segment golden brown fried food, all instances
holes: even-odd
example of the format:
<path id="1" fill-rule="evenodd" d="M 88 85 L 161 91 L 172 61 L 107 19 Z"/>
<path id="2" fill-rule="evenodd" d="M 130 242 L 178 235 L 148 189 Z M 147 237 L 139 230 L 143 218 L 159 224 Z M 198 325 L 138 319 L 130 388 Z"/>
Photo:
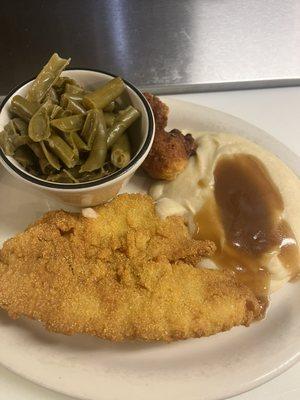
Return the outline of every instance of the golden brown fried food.
<path id="1" fill-rule="evenodd" d="M 0 307 L 6 310 L 13 319 L 23 315 L 42 322 L 49 331 L 67 334 L 84 333 L 115 341 L 134 339 L 167 341 L 211 335 L 241 324 L 247 325 L 261 316 L 261 309 L 258 301 L 250 290 L 238 284 L 230 273 L 196 268 L 194 263 L 202 256 L 209 256 L 215 249 L 213 242 L 192 240 L 180 216 L 162 220 L 156 215 L 153 202 L 149 196 L 129 194 L 119 196 L 108 204 L 95 208 L 99 216 L 95 219 L 87 219 L 80 215 L 61 211 L 50 212 L 22 233 L 7 241 L 0 253 Z"/>
<path id="2" fill-rule="evenodd" d="M 179 173 L 183 171 L 187 164 L 189 157 L 195 153 L 197 146 L 191 134 L 183 135 L 178 129 L 174 129 L 168 132 L 165 129 L 168 119 L 168 107 L 159 98 L 148 93 L 144 93 L 153 111 L 156 126 L 155 135 L 152 147 L 146 159 L 143 164 L 143 168 L 152 178 L 157 179 L 172 180 L 176 178 Z"/>
<path id="3" fill-rule="evenodd" d="M 156 130 L 155 137 L 152 147 L 146 159 L 143 164 L 143 168 L 151 177 L 155 179 L 174 180 L 186 167 L 190 156 L 195 153 L 196 147 L 194 140 L 190 134 L 184 135 L 179 131 L 175 129 L 169 132 L 162 130 Z"/>
<path id="4" fill-rule="evenodd" d="M 158 130 L 162 130 L 167 127 L 169 109 L 167 105 L 161 101 L 158 97 L 146 92 L 144 95 L 149 103 L 153 112 L 156 128 Z"/>

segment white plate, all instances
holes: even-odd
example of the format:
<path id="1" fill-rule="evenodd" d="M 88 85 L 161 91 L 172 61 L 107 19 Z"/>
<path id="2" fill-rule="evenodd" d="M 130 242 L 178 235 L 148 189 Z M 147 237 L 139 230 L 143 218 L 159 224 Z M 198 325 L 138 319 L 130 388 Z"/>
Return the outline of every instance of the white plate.
<path id="1" fill-rule="evenodd" d="M 222 399 L 248 390 L 265 382 L 283 372 L 299 359 L 300 339 L 300 315 L 299 311 L 300 297 L 300 283 L 287 285 L 272 297 L 271 304 L 266 319 L 247 328 L 239 327 L 212 337 L 165 344 L 130 343 L 116 344 L 85 336 L 78 336 L 69 337 L 46 332 L 39 323 L 24 319 L 13 321 L 8 318 L 4 312 L 0 312 L 0 362 L 9 369 L 39 384 L 60 392 L 84 399 L 102 400 L 147 400 L 171 398 L 175 400 L 209 400 Z M 262 145 L 276 154 L 300 176 L 300 162 L 296 155 L 263 131 L 235 117 L 204 107 L 166 98 L 171 110 L 170 127 L 184 128 L 193 131 L 205 130 L 238 133 Z M 1 168 L 0 173 L 0 238 L 1 242 L 24 228 L 49 209 L 62 207 L 23 186 Z M 147 188 L 148 180 L 141 175 L 136 175 L 125 191 L 142 191 Z"/>

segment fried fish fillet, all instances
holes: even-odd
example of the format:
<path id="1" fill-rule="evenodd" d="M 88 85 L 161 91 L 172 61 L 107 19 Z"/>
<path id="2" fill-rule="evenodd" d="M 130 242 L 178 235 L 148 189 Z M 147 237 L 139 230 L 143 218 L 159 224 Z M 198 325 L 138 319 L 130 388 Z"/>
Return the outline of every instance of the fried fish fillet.
<path id="1" fill-rule="evenodd" d="M 195 266 L 200 257 L 212 254 L 215 248 L 213 242 L 193 240 L 180 217 L 169 217 L 163 221 L 156 215 L 152 199 L 146 195 L 125 194 L 102 206 L 95 208 L 98 215 L 95 219 L 86 218 L 81 215 L 60 211 L 50 212 L 19 235 L 5 242 L 0 254 L 0 307 L 6 310 L 13 319 L 23 315 L 42 322 L 49 331 L 67 334 L 83 333 L 115 341 L 136 339 L 145 340 L 162 340 L 166 341 L 211 335 L 238 325 L 248 325 L 254 320 L 260 318 L 262 311 L 258 300 L 248 288 L 239 285 L 230 273 L 215 270 L 201 269 Z"/>
<path id="2" fill-rule="evenodd" d="M 157 179 L 172 180 L 176 178 L 186 167 L 190 156 L 194 155 L 197 147 L 197 145 L 191 134 L 183 135 L 178 129 L 174 129 L 169 132 L 165 130 L 168 120 L 168 114 L 169 110 L 167 105 L 162 102 L 159 98 L 149 93 L 144 93 L 153 111 L 156 126 L 154 139 L 152 147 L 148 155 L 143 164 L 143 168 L 152 178 Z"/>

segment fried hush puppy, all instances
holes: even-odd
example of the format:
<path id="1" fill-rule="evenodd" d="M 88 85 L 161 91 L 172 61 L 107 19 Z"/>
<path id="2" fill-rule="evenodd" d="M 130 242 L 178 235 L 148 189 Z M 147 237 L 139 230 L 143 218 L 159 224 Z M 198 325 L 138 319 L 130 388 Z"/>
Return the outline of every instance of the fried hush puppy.
<path id="1" fill-rule="evenodd" d="M 155 135 L 152 147 L 146 159 L 143 164 L 143 168 L 149 175 L 151 177 L 155 179 L 174 180 L 180 172 L 182 172 L 187 165 L 189 157 L 195 154 L 197 145 L 191 134 L 183 135 L 178 129 L 174 129 L 168 132 L 165 129 L 167 125 L 169 108 L 157 97 L 148 93 L 144 93 L 153 111 L 156 126 Z"/>
<path id="2" fill-rule="evenodd" d="M 248 288 L 237 283 L 233 275 L 226 271 L 197 268 L 196 264 L 201 257 L 208 257 L 216 250 L 213 242 L 192 239 L 181 217 L 169 217 L 163 220 L 156 214 L 153 201 L 149 196 L 138 194 L 125 194 L 104 205 L 94 208 L 94 218 L 86 218 L 82 215 L 63 211 L 50 212 L 17 236 L 5 242 L 0 254 L 0 306 L 13 318 L 24 316 L 39 321 L 50 331 L 69 335 L 78 333 L 91 335 L 114 341 L 135 340 L 167 341 L 212 335 L 239 325 L 247 325 L 262 316 L 262 309 L 257 298 Z"/>

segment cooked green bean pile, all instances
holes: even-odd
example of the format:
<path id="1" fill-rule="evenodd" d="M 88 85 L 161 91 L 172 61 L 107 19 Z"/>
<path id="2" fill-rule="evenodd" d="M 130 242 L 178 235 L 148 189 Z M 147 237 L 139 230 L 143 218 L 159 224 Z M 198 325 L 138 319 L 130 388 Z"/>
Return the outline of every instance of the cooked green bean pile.
<path id="1" fill-rule="evenodd" d="M 82 87 L 74 80 L 60 74 L 70 62 L 70 59 L 62 59 L 55 52 L 30 87 L 26 97 L 17 95 L 12 98 L 10 107 L 11 119 L 0 134 L 0 145 L 6 155 L 14 157 L 29 173 L 49 181 L 65 183 L 74 183 L 90 181 L 106 176 L 127 165 L 131 158 L 130 142 L 127 133 L 128 128 L 139 118 L 140 113 L 132 106 L 124 107 L 120 97 L 125 89 L 125 85 L 121 78 L 115 78 L 96 90 L 91 92 Z"/>

